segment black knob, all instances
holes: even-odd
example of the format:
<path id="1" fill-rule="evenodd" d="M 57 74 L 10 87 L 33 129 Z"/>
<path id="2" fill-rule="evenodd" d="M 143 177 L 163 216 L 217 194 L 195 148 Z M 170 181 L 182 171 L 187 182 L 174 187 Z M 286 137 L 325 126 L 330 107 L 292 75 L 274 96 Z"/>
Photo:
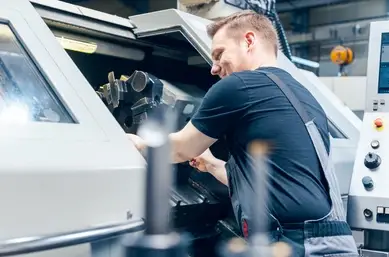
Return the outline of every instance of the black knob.
<path id="1" fill-rule="evenodd" d="M 373 212 L 369 209 L 365 209 L 363 212 L 365 218 L 367 219 L 371 219 L 373 216 Z"/>
<path id="2" fill-rule="evenodd" d="M 362 180 L 363 185 L 367 191 L 371 191 L 373 189 L 374 185 L 374 183 L 371 177 L 367 176 L 365 176 Z"/>
<path id="3" fill-rule="evenodd" d="M 372 170 L 377 168 L 379 167 L 381 163 L 381 159 L 380 156 L 374 153 L 369 152 L 365 157 L 364 163 L 366 167 Z"/>
<path id="4" fill-rule="evenodd" d="M 371 147 L 374 149 L 378 149 L 380 145 L 379 141 L 377 140 L 373 140 L 371 143 Z"/>

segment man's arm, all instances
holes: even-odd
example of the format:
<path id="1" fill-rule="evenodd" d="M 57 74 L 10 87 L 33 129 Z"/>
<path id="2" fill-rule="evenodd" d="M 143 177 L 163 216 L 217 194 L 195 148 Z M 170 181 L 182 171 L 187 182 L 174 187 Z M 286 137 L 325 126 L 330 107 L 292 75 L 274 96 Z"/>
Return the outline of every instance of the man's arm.
<path id="1" fill-rule="evenodd" d="M 172 163 L 179 163 L 187 161 L 192 159 L 200 155 L 214 143 L 218 140 L 213 138 L 206 135 L 201 132 L 193 125 L 190 120 L 185 127 L 181 130 L 179 132 L 173 133 L 169 135 L 171 141 L 172 155 Z"/>
<path id="2" fill-rule="evenodd" d="M 176 163 L 188 161 L 200 155 L 221 137 L 230 129 L 237 125 L 239 120 L 244 114 L 249 101 L 245 86 L 241 79 L 234 75 L 230 75 L 213 85 L 206 94 L 201 105 L 188 124 L 181 130 L 175 133 L 170 134 L 172 153 L 172 162 Z M 134 142 L 138 149 L 142 149 L 146 147 L 144 143 L 138 143 L 143 140 L 131 134 L 130 139 Z"/>
<path id="3" fill-rule="evenodd" d="M 206 150 L 206 151 L 199 156 L 191 160 L 189 163 L 191 166 L 202 172 L 207 172 L 214 176 L 215 178 L 225 185 L 228 186 L 228 181 L 227 172 L 225 167 L 226 163 L 222 160 L 218 159 L 213 155 L 209 149 Z"/>
<path id="4" fill-rule="evenodd" d="M 202 133 L 193 126 L 191 122 L 188 122 L 186 126 L 180 131 L 169 135 L 172 152 L 172 156 L 171 163 L 179 163 L 187 161 L 192 159 L 200 155 L 207 149 L 215 142 L 217 141 L 216 139 L 209 137 Z M 127 134 L 127 137 L 133 142 L 135 146 L 143 155 L 147 147 L 145 140 L 138 136 L 133 134 Z"/>
<path id="5" fill-rule="evenodd" d="M 222 161 L 223 160 L 216 159 L 215 162 L 210 164 L 206 165 L 207 172 L 208 172 L 214 176 L 217 180 L 227 186 L 228 186 L 228 181 L 227 172 L 225 166 L 226 162 Z"/>

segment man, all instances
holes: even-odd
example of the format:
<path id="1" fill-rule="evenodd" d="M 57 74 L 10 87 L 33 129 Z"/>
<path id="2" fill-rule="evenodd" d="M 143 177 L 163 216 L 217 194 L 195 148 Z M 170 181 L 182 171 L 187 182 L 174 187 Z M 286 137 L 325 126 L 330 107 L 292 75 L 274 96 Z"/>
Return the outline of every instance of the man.
<path id="1" fill-rule="evenodd" d="M 251 232 L 251 221 L 254 214 L 250 214 L 251 206 L 255 201 L 255 184 L 252 183 L 255 170 L 252 159 L 246 147 L 253 141 L 258 139 L 269 142 L 271 147 L 267 162 L 271 169 L 268 186 L 269 196 L 268 214 L 270 219 L 269 230 L 272 241 L 284 241 L 293 247 L 293 256 L 334 256 L 339 253 L 343 256 L 357 256 L 357 250 L 349 227 L 346 223 L 337 183 L 329 156 L 330 145 L 327 118 L 322 108 L 312 95 L 287 72 L 277 67 L 277 35 L 270 21 L 264 16 L 248 11 L 244 11 L 227 17 L 208 26 L 207 31 L 212 40 L 212 53 L 213 65 L 210 73 L 220 76 L 221 80 L 212 86 L 205 96 L 199 109 L 188 124 L 180 131 L 170 135 L 173 152 L 173 162 L 177 163 L 192 160 L 191 164 L 200 170 L 209 172 L 229 187 L 236 217 L 246 238 Z M 225 137 L 232 157 L 227 163 L 217 159 L 207 149 L 221 137 Z M 134 135 L 129 135 L 139 149 L 146 147 L 140 138 Z"/>

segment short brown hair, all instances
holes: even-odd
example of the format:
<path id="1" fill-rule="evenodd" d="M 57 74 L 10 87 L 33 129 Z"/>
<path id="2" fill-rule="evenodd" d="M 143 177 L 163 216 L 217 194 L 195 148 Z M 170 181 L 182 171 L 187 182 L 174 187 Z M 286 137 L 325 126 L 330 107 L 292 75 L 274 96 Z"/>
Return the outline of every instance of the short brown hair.
<path id="1" fill-rule="evenodd" d="M 249 10 L 238 12 L 221 19 L 212 23 L 207 26 L 207 34 L 212 38 L 221 29 L 225 27 L 230 30 L 231 29 L 235 31 L 241 29 L 250 28 L 260 33 L 261 38 L 271 47 L 274 47 L 275 52 L 277 55 L 278 45 L 278 39 L 276 31 L 273 26 L 271 22 L 265 15 L 259 14 L 253 11 Z"/>

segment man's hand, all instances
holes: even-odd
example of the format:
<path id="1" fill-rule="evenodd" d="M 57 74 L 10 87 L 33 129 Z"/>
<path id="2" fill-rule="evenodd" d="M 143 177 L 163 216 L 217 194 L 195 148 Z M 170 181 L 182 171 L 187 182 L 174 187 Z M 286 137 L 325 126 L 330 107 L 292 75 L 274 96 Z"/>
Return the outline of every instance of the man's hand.
<path id="1" fill-rule="evenodd" d="M 211 174 L 218 180 L 225 185 L 228 186 L 228 183 L 227 172 L 225 168 L 225 162 L 221 160 L 216 158 L 211 152 L 208 148 L 204 153 L 197 157 L 192 159 L 189 163 L 191 166 L 202 172 L 208 172 Z"/>
<path id="2" fill-rule="evenodd" d="M 216 163 L 218 159 L 215 158 L 209 149 L 206 150 L 206 151 L 199 156 L 194 158 L 191 160 L 189 162 L 190 165 L 195 168 L 202 172 L 208 172 L 210 167 L 210 166 L 214 165 L 215 161 Z"/>
<path id="3" fill-rule="evenodd" d="M 142 152 L 147 146 L 144 140 L 138 136 L 134 134 L 128 134 L 130 133 L 126 134 L 128 138 L 129 139 L 133 142 L 135 146 L 138 150 L 138 151 Z"/>

